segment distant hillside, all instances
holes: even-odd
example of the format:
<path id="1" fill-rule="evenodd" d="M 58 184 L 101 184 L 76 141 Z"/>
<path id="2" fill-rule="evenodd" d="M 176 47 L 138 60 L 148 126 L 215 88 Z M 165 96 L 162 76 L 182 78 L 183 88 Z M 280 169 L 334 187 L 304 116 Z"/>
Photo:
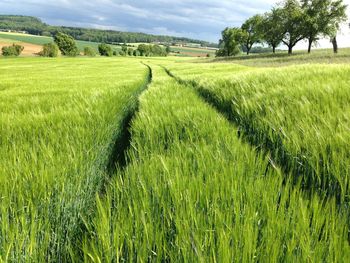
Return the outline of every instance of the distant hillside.
<path id="1" fill-rule="evenodd" d="M 110 30 L 105 30 L 82 28 L 74 27 L 52 26 L 46 24 L 36 17 L 11 15 L 0 15 L 0 30 L 4 30 L 25 31 L 31 34 L 46 36 L 52 36 L 58 32 L 63 32 L 72 36 L 77 40 L 97 42 L 116 43 L 150 43 L 154 42 L 169 43 L 195 43 L 200 44 L 203 46 L 214 47 L 218 45 L 214 44 L 205 41 L 197 40 L 179 37 L 146 34 L 144 33 L 125 32 Z"/>

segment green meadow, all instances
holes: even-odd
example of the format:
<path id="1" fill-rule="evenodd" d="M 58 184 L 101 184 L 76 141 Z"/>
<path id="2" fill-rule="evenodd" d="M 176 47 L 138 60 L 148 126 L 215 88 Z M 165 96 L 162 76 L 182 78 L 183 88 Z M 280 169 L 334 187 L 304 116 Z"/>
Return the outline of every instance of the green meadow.
<path id="1" fill-rule="evenodd" d="M 8 42 L 9 41 L 20 42 L 38 45 L 42 45 L 53 42 L 53 37 L 37 36 L 33 35 L 25 34 L 10 33 L 0 32 L 0 39 L 4 39 Z M 80 52 L 84 51 L 84 47 L 89 47 L 93 48 L 97 53 L 98 49 L 98 45 L 101 43 L 93 42 L 76 40 L 76 44 Z M 121 48 L 113 45 L 113 50 L 121 50 Z"/>
<path id="2" fill-rule="evenodd" d="M 148 69 L 138 62 L 101 59 L 2 59 L 0 63 L 1 84 L 0 89 L 0 197 L 0 259 L 4 261 L 25 261 L 42 262 L 47 260 L 60 261 L 69 254 L 69 245 L 75 247 L 75 243 L 81 236 L 83 218 L 94 210 L 95 195 L 101 190 L 108 177 L 107 167 L 110 160 L 115 141 L 122 136 L 125 120 L 137 107 L 136 98 L 148 81 Z"/>
<path id="3" fill-rule="evenodd" d="M 350 71 L 348 50 L 341 50 L 338 55 L 331 55 L 325 50 L 309 55 L 298 53 L 292 56 L 264 55 L 233 59 L 145 58 L 20 58 L 0 59 L 0 262 L 279 262 L 346 262 L 350 256 L 349 233 L 350 177 L 349 137 L 350 125 Z"/>

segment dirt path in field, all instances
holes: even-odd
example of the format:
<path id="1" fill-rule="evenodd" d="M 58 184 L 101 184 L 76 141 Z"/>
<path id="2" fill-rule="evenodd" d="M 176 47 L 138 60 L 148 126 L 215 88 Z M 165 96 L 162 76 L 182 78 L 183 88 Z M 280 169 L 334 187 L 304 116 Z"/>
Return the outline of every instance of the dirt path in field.
<path id="1" fill-rule="evenodd" d="M 15 42 L 15 41 L 13 42 L 0 42 L 0 50 L 5 46 L 9 46 L 13 44 L 14 43 L 20 45 L 22 45 L 24 48 L 23 53 L 22 51 L 21 56 L 36 56 L 34 55 L 42 50 L 42 46 L 33 44 L 19 42 Z"/>
<path id="2" fill-rule="evenodd" d="M 110 157 L 109 157 L 107 169 L 109 173 L 113 174 L 116 168 L 123 169 L 127 164 L 127 160 L 126 156 L 127 152 L 130 147 L 131 143 L 131 132 L 130 130 L 132 121 L 138 111 L 139 107 L 139 102 L 138 100 L 140 95 L 151 85 L 153 77 L 152 69 L 149 65 L 142 63 L 146 67 L 148 68 L 148 74 L 142 87 L 139 88 L 134 96 L 136 101 L 130 104 L 133 104 L 127 107 L 128 111 L 125 115 L 120 126 L 121 130 L 116 139 L 115 140 Z"/>
<path id="3" fill-rule="evenodd" d="M 256 127 L 251 123 L 246 121 L 237 113 L 231 110 L 228 113 L 226 104 L 217 98 L 216 94 L 209 91 L 194 82 L 184 80 L 174 75 L 171 71 L 164 67 L 163 67 L 169 76 L 175 79 L 178 83 L 189 86 L 195 89 L 199 97 L 204 101 L 210 105 L 220 114 L 235 126 L 239 128 L 239 132 L 238 136 L 243 140 L 248 143 L 254 148 L 265 155 L 269 156 L 269 165 L 267 168 L 271 167 L 281 170 L 285 176 L 287 182 L 288 178 L 292 178 L 290 182 L 296 185 L 300 184 L 301 189 L 309 193 L 317 193 L 322 197 L 335 198 L 339 205 L 341 199 L 340 195 L 341 191 L 341 185 L 336 181 L 330 181 L 328 177 L 335 178 L 337 177 L 329 173 L 321 176 L 321 183 L 319 177 L 316 176 L 316 172 L 312 164 L 306 159 L 301 163 L 295 164 L 295 156 L 286 150 L 278 134 L 274 142 L 267 134 L 267 132 Z M 328 185 L 327 192 L 321 188 L 324 185 Z"/>
<path id="4" fill-rule="evenodd" d="M 116 129 L 116 133 L 106 155 L 102 157 L 100 161 L 96 162 L 95 167 L 91 170 L 92 174 L 89 179 L 88 183 L 85 183 L 82 192 L 88 200 L 83 206 L 79 208 L 79 213 L 84 215 L 77 219 L 74 231 L 80 235 L 73 235 L 70 239 L 70 243 L 75 244 L 72 248 L 75 257 L 79 258 L 82 254 L 80 253 L 83 246 L 81 237 L 88 233 L 86 227 L 86 221 L 82 222 L 81 218 L 89 219 L 91 215 L 91 211 L 98 208 L 94 202 L 97 193 L 102 196 L 106 193 L 109 179 L 115 176 L 116 170 L 124 170 L 128 164 L 127 153 L 131 146 L 131 128 L 132 122 L 139 109 L 139 98 L 143 92 L 147 90 L 152 81 L 153 76 L 151 67 L 145 64 L 144 64 L 148 71 L 143 83 L 131 96 L 130 100 L 125 106 L 124 111 L 120 113 L 123 116 L 115 116 L 119 119 Z M 101 176 L 101 173 L 106 173 L 107 176 Z M 95 180 L 99 181 L 99 183 L 91 183 Z M 88 235 L 90 239 L 93 236 Z M 84 213 L 89 210 L 88 214 Z M 80 258 L 82 262 L 85 260 Z"/>

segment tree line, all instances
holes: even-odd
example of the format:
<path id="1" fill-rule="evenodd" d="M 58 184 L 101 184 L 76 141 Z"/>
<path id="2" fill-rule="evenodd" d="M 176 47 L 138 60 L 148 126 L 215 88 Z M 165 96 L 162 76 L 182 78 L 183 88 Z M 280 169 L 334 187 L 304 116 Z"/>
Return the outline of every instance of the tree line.
<path id="1" fill-rule="evenodd" d="M 106 43 L 102 43 L 98 45 L 98 51 L 99 55 L 104 56 L 110 57 L 119 55 L 122 56 L 167 56 L 169 52 L 168 48 L 163 48 L 158 45 L 140 44 L 136 49 L 123 45 L 119 53 L 111 47 L 113 46 Z M 54 43 L 51 43 L 44 45 L 43 50 L 39 55 L 46 56 L 50 57 L 57 56 L 58 50 L 60 50 L 61 54 L 67 56 L 75 56 L 79 55 L 79 51 L 74 38 L 66 34 L 59 32 L 54 37 Z M 97 55 L 94 49 L 90 47 L 84 47 L 84 56 L 95 56 Z"/>
<path id="2" fill-rule="evenodd" d="M 117 50 L 113 49 L 111 45 L 104 43 L 98 44 L 98 51 L 99 55 L 104 56 L 110 57 L 119 55 L 122 56 L 145 56 L 149 57 L 154 56 L 167 56 L 170 52 L 170 47 L 168 46 L 164 48 L 162 46 L 155 44 L 154 45 L 148 44 L 141 44 L 136 48 L 128 47 L 126 44 L 124 44 L 118 54 Z M 74 57 L 79 55 L 80 53 L 74 38 L 66 34 L 59 32 L 54 37 L 54 42 L 45 44 L 44 43 L 43 48 L 37 55 L 44 57 L 57 57 L 60 51 L 62 55 L 67 56 Z M 25 48 L 22 45 L 14 44 L 10 46 L 6 46 L 2 48 L 2 56 L 19 56 Z M 83 52 L 85 56 L 89 56 L 91 57 L 97 55 L 96 51 L 91 47 L 85 47 Z"/>
<path id="3" fill-rule="evenodd" d="M 46 24 L 36 17 L 9 15 L 0 15 L 0 29 L 8 30 L 25 31 L 31 34 L 51 37 L 56 35 L 60 32 L 71 36 L 75 39 L 78 40 L 94 42 L 100 42 L 112 44 L 123 43 L 153 43 L 157 42 L 162 43 L 196 43 L 205 46 L 217 47 L 217 44 L 199 40 L 180 37 L 165 36 L 131 32 L 123 32 L 111 30 L 104 30 L 74 27 L 52 26 Z"/>
<path id="4" fill-rule="evenodd" d="M 159 45 L 144 44 L 140 44 L 137 48 L 128 47 L 127 45 L 123 45 L 120 52 L 119 53 L 115 50 L 113 51 L 112 47 L 105 43 L 103 43 L 98 46 L 99 55 L 104 56 L 108 56 L 108 57 L 120 55 L 121 56 L 144 56 L 148 57 L 157 56 L 167 56 L 170 51 L 171 50 L 167 48 L 169 47 L 164 48 Z M 90 48 L 85 48 L 84 51 L 84 55 L 90 56 L 91 50 L 87 51 Z"/>
<path id="5" fill-rule="evenodd" d="M 308 40 L 308 52 L 310 53 L 313 45 L 322 37 L 329 37 L 332 43 L 334 52 L 338 53 L 338 46 L 336 37 L 342 23 L 347 20 L 346 10 L 347 6 L 343 2 L 343 0 L 285 0 L 274 6 L 272 10 L 262 15 L 258 14 L 246 20 L 241 27 L 226 28 L 222 33 L 222 38 L 219 42 L 220 49 L 217 52 L 217 56 L 234 56 L 238 54 L 243 50 L 249 55 L 254 45 L 259 44 L 266 44 L 271 47 L 274 54 L 277 47 L 283 44 L 288 48 L 288 53 L 292 55 L 293 49 L 301 40 Z"/>

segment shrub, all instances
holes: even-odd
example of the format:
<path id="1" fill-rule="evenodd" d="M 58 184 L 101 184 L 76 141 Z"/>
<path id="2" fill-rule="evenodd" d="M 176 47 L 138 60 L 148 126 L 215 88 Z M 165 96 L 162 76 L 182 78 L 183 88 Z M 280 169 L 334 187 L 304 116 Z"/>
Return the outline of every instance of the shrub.
<path id="1" fill-rule="evenodd" d="M 59 48 L 58 48 L 57 44 L 53 43 L 48 43 L 43 45 L 43 48 L 41 52 L 39 52 L 39 55 L 43 57 L 56 57 L 58 56 L 58 52 Z"/>
<path id="2" fill-rule="evenodd" d="M 154 45 L 150 46 L 150 48 L 152 55 L 157 56 L 163 56 L 165 52 L 162 48 L 161 46 L 157 45 Z"/>
<path id="3" fill-rule="evenodd" d="M 118 55 L 117 51 L 114 50 L 113 52 L 113 56 L 117 56 Z"/>
<path id="4" fill-rule="evenodd" d="M 84 50 L 84 55 L 87 56 L 93 57 L 96 56 L 96 52 L 93 48 L 89 47 L 85 47 Z"/>
<path id="5" fill-rule="evenodd" d="M 166 48 L 166 52 L 167 54 L 171 53 L 171 49 L 170 46 L 167 45 Z"/>
<path id="6" fill-rule="evenodd" d="M 106 56 L 110 57 L 113 56 L 113 52 L 112 48 L 108 45 L 104 43 L 103 43 L 99 45 L 98 48 L 99 52 L 101 56 Z"/>
<path id="7" fill-rule="evenodd" d="M 128 48 L 127 52 L 128 56 L 132 56 L 133 55 L 133 51 L 135 51 L 131 48 Z"/>
<path id="8" fill-rule="evenodd" d="M 20 45 L 14 44 L 11 46 L 7 46 L 2 48 L 2 52 L 3 56 L 19 56 L 22 52 L 24 49 L 24 47 Z"/>
<path id="9" fill-rule="evenodd" d="M 70 36 L 66 34 L 60 32 L 55 35 L 54 40 L 62 54 L 66 56 L 77 56 L 79 53 L 75 40 Z"/>
<path id="10" fill-rule="evenodd" d="M 138 47 L 138 49 L 137 49 L 140 54 L 140 56 L 148 56 L 150 52 L 150 48 L 149 45 L 144 44 L 140 44 Z"/>
<path id="11" fill-rule="evenodd" d="M 140 56 L 140 54 L 138 50 L 134 50 L 133 52 L 133 56 Z"/>
<path id="12" fill-rule="evenodd" d="M 152 45 L 140 44 L 137 49 L 140 55 L 143 56 L 149 57 L 150 56 L 167 56 L 166 49 L 164 49 L 159 45 Z"/>

